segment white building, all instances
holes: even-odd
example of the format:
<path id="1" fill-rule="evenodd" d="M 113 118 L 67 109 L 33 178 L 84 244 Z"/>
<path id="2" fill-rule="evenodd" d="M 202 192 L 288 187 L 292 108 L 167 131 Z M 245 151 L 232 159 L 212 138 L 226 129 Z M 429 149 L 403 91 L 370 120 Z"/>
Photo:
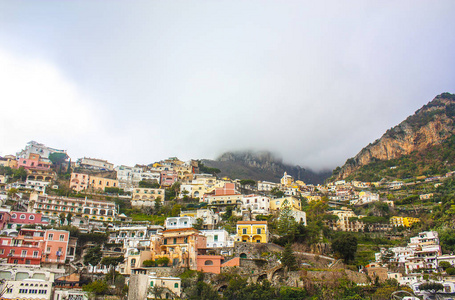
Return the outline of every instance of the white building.
<path id="1" fill-rule="evenodd" d="M 258 181 L 257 185 L 258 187 L 258 191 L 270 192 L 273 188 L 277 188 L 281 185 L 280 184 L 266 181 Z"/>
<path id="2" fill-rule="evenodd" d="M 207 248 L 214 248 L 229 247 L 233 247 L 234 245 L 234 238 L 230 236 L 228 232 L 227 231 L 223 229 L 218 229 L 220 230 L 202 230 L 200 231 L 202 235 L 206 236 L 207 240 Z"/>
<path id="3" fill-rule="evenodd" d="M 269 197 L 262 196 L 254 194 L 250 194 L 252 195 L 244 195 L 242 199 L 240 200 L 241 202 L 239 209 L 243 212 L 244 211 L 248 211 L 252 213 L 254 215 L 263 214 L 265 215 L 270 214 L 270 201 L 271 201 Z"/>
<path id="4" fill-rule="evenodd" d="M 172 229 L 191 228 L 195 222 L 196 221 L 193 217 L 189 217 L 188 216 L 184 217 L 170 217 L 166 218 L 165 222 L 165 226 L 166 230 Z"/>
<path id="5" fill-rule="evenodd" d="M 66 150 L 61 150 L 48 147 L 43 144 L 38 143 L 34 141 L 30 141 L 26 146 L 25 149 L 20 152 L 19 151 L 16 155 L 17 159 L 28 159 L 31 153 L 32 154 L 38 154 L 43 161 L 50 162 L 49 157 L 50 153 L 67 153 Z"/>
<path id="6" fill-rule="evenodd" d="M 119 187 L 127 191 L 132 191 L 133 188 L 138 187 L 139 182 L 145 180 L 150 181 L 154 181 L 159 184 L 160 182 L 161 176 L 160 172 L 148 170 L 147 168 L 141 167 L 131 167 L 122 165 L 115 168 L 117 172 L 117 178 L 119 182 Z"/>
<path id="7" fill-rule="evenodd" d="M 92 158 L 87 158 L 86 157 L 78 159 L 77 164 L 81 167 L 85 168 L 98 170 L 113 171 L 114 169 L 114 165 L 105 160 L 98 159 Z"/>

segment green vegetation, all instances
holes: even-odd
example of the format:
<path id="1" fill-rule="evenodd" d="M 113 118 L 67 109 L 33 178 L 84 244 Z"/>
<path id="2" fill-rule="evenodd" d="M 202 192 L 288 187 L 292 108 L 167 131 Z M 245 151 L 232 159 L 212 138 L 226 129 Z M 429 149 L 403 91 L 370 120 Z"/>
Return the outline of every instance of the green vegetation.
<path id="1" fill-rule="evenodd" d="M 284 250 L 282 253 L 281 257 L 281 261 L 282 265 L 286 267 L 287 269 L 292 271 L 297 269 L 297 264 L 295 256 L 294 256 L 292 248 L 290 243 L 287 243 Z"/>
<path id="2" fill-rule="evenodd" d="M 368 182 L 377 181 L 386 178 L 406 179 L 422 175 L 426 176 L 443 175 L 455 168 L 455 134 L 440 144 L 425 149 L 419 152 L 413 152 L 400 158 L 383 161 L 374 161 L 362 167 L 354 173 L 347 177 L 346 180 L 359 180 Z"/>
<path id="3" fill-rule="evenodd" d="M 354 260 L 357 250 L 358 242 L 356 237 L 352 234 L 348 232 L 339 232 L 335 238 L 332 243 L 332 248 L 339 257 L 343 259 L 347 263 L 351 262 Z"/>

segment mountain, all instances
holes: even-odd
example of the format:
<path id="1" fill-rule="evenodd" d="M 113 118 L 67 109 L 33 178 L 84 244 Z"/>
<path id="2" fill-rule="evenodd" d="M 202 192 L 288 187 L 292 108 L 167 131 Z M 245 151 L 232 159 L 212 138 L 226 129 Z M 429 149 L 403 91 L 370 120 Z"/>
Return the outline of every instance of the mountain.
<path id="1" fill-rule="evenodd" d="M 432 175 L 450 170 L 453 165 L 452 154 L 455 154 L 455 94 L 444 93 L 435 97 L 435 98 L 398 125 L 390 129 L 380 138 L 362 149 L 355 157 L 348 159 L 344 165 L 333 172 L 334 178 L 341 179 L 357 179 L 367 181 L 379 180 L 383 176 L 405 178 L 420 175 Z"/>
<path id="2" fill-rule="evenodd" d="M 238 151 L 234 152 L 227 152 L 223 154 L 215 160 L 202 160 L 203 164 L 212 168 L 217 168 L 221 170 L 220 177 L 226 176 L 230 178 L 241 179 L 249 179 L 275 182 L 279 182 L 285 171 L 296 180 L 301 180 L 305 182 L 315 184 L 322 183 L 332 174 L 329 171 L 317 172 L 305 169 L 299 166 L 295 166 L 283 163 L 282 160 L 271 153 L 266 151 L 261 152 L 247 151 Z"/>

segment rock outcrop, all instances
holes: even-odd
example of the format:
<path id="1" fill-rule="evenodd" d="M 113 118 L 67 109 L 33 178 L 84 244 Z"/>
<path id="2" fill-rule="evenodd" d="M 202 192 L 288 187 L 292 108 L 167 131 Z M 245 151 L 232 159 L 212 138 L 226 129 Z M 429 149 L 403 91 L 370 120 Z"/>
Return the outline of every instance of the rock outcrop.
<path id="1" fill-rule="evenodd" d="M 361 167 L 373 162 L 398 158 L 415 151 L 419 152 L 427 148 L 441 143 L 446 140 L 454 134 L 455 106 L 455 95 L 447 93 L 445 93 L 438 96 L 426 105 L 418 110 L 414 114 L 398 125 L 389 130 L 378 140 L 364 148 L 353 158 L 348 159 L 343 167 L 337 173 L 337 179 L 343 179 L 352 174 Z"/>

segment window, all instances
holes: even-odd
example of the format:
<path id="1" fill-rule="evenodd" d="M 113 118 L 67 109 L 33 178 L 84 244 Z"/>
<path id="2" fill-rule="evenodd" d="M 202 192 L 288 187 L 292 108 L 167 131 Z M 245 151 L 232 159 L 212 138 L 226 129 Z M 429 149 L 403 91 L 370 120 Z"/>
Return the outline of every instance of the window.
<path id="1" fill-rule="evenodd" d="M 261 234 L 261 229 L 259 227 L 257 230 L 257 234 Z"/>
<path id="2" fill-rule="evenodd" d="M 38 251 L 34 251 L 33 253 L 33 257 L 38 257 L 38 253 L 40 253 Z"/>
<path id="3" fill-rule="evenodd" d="M 39 290 L 39 294 L 47 294 L 47 290 Z"/>
<path id="4" fill-rule="evenodd" d="M 218 241 L 218 235 L 215 235 L 214 237 L 214 241 Z"/>
<path id="5" fill-rule="evenodd" d="M 35 216 L 34 215 L 30 215 L 29 218 L 29 220 L 34 220 L 35 218 Z"/>
<path id="6" fill-rule="evenodd" d="M 152 280 L 150 283 L 151 288 L 152 287 L 154 286 L 154 282 Z"/>
<path id="7" fill-rule="evenodd" d="M 53 240 L 53 234 L 49 234 L 48 236 L 48 240 Z"/>
<path id="8" fill-rule="evenodd" d="M 59 238 L 60 241 L 64 241 L 65 236 L 62 234 L 61 234 Z"/>
<path id="9" fill-rule="evenodd" d="M 173 238 L 173 243 L 176 244 L 177 242 L 177 238 Z"/>
<path id="10" fill-rule="evenodd" d="M 15 214 L 16 213 L 12 214 L 11 218 L 14 219 L 16 219 L 17 215 Z"/>
<path id="11" fill-rule="evenodd" d="M 247 234 L 247 229 L 245 228 L 243 229 L 242 230 L 242 234 Z"/>
<path id="12" fill-rule="evenodd" d="M 179 284 L 178 286 L 178 283 L 175 283 L 174 286 L 174 288 L 178 288 Z"/>
<path id="13" fill-rule="evenodd" d="M 26 215 L 25 214 L 21 214 L 20 217 L 20 219 L 23 219 L 21 220 L 26 219 Z"/>
<path id="14" fill-rule="evenodd" d="M 27 250 L 22 250 L 21 257 L 26 257 L 27 253 Z"/>

